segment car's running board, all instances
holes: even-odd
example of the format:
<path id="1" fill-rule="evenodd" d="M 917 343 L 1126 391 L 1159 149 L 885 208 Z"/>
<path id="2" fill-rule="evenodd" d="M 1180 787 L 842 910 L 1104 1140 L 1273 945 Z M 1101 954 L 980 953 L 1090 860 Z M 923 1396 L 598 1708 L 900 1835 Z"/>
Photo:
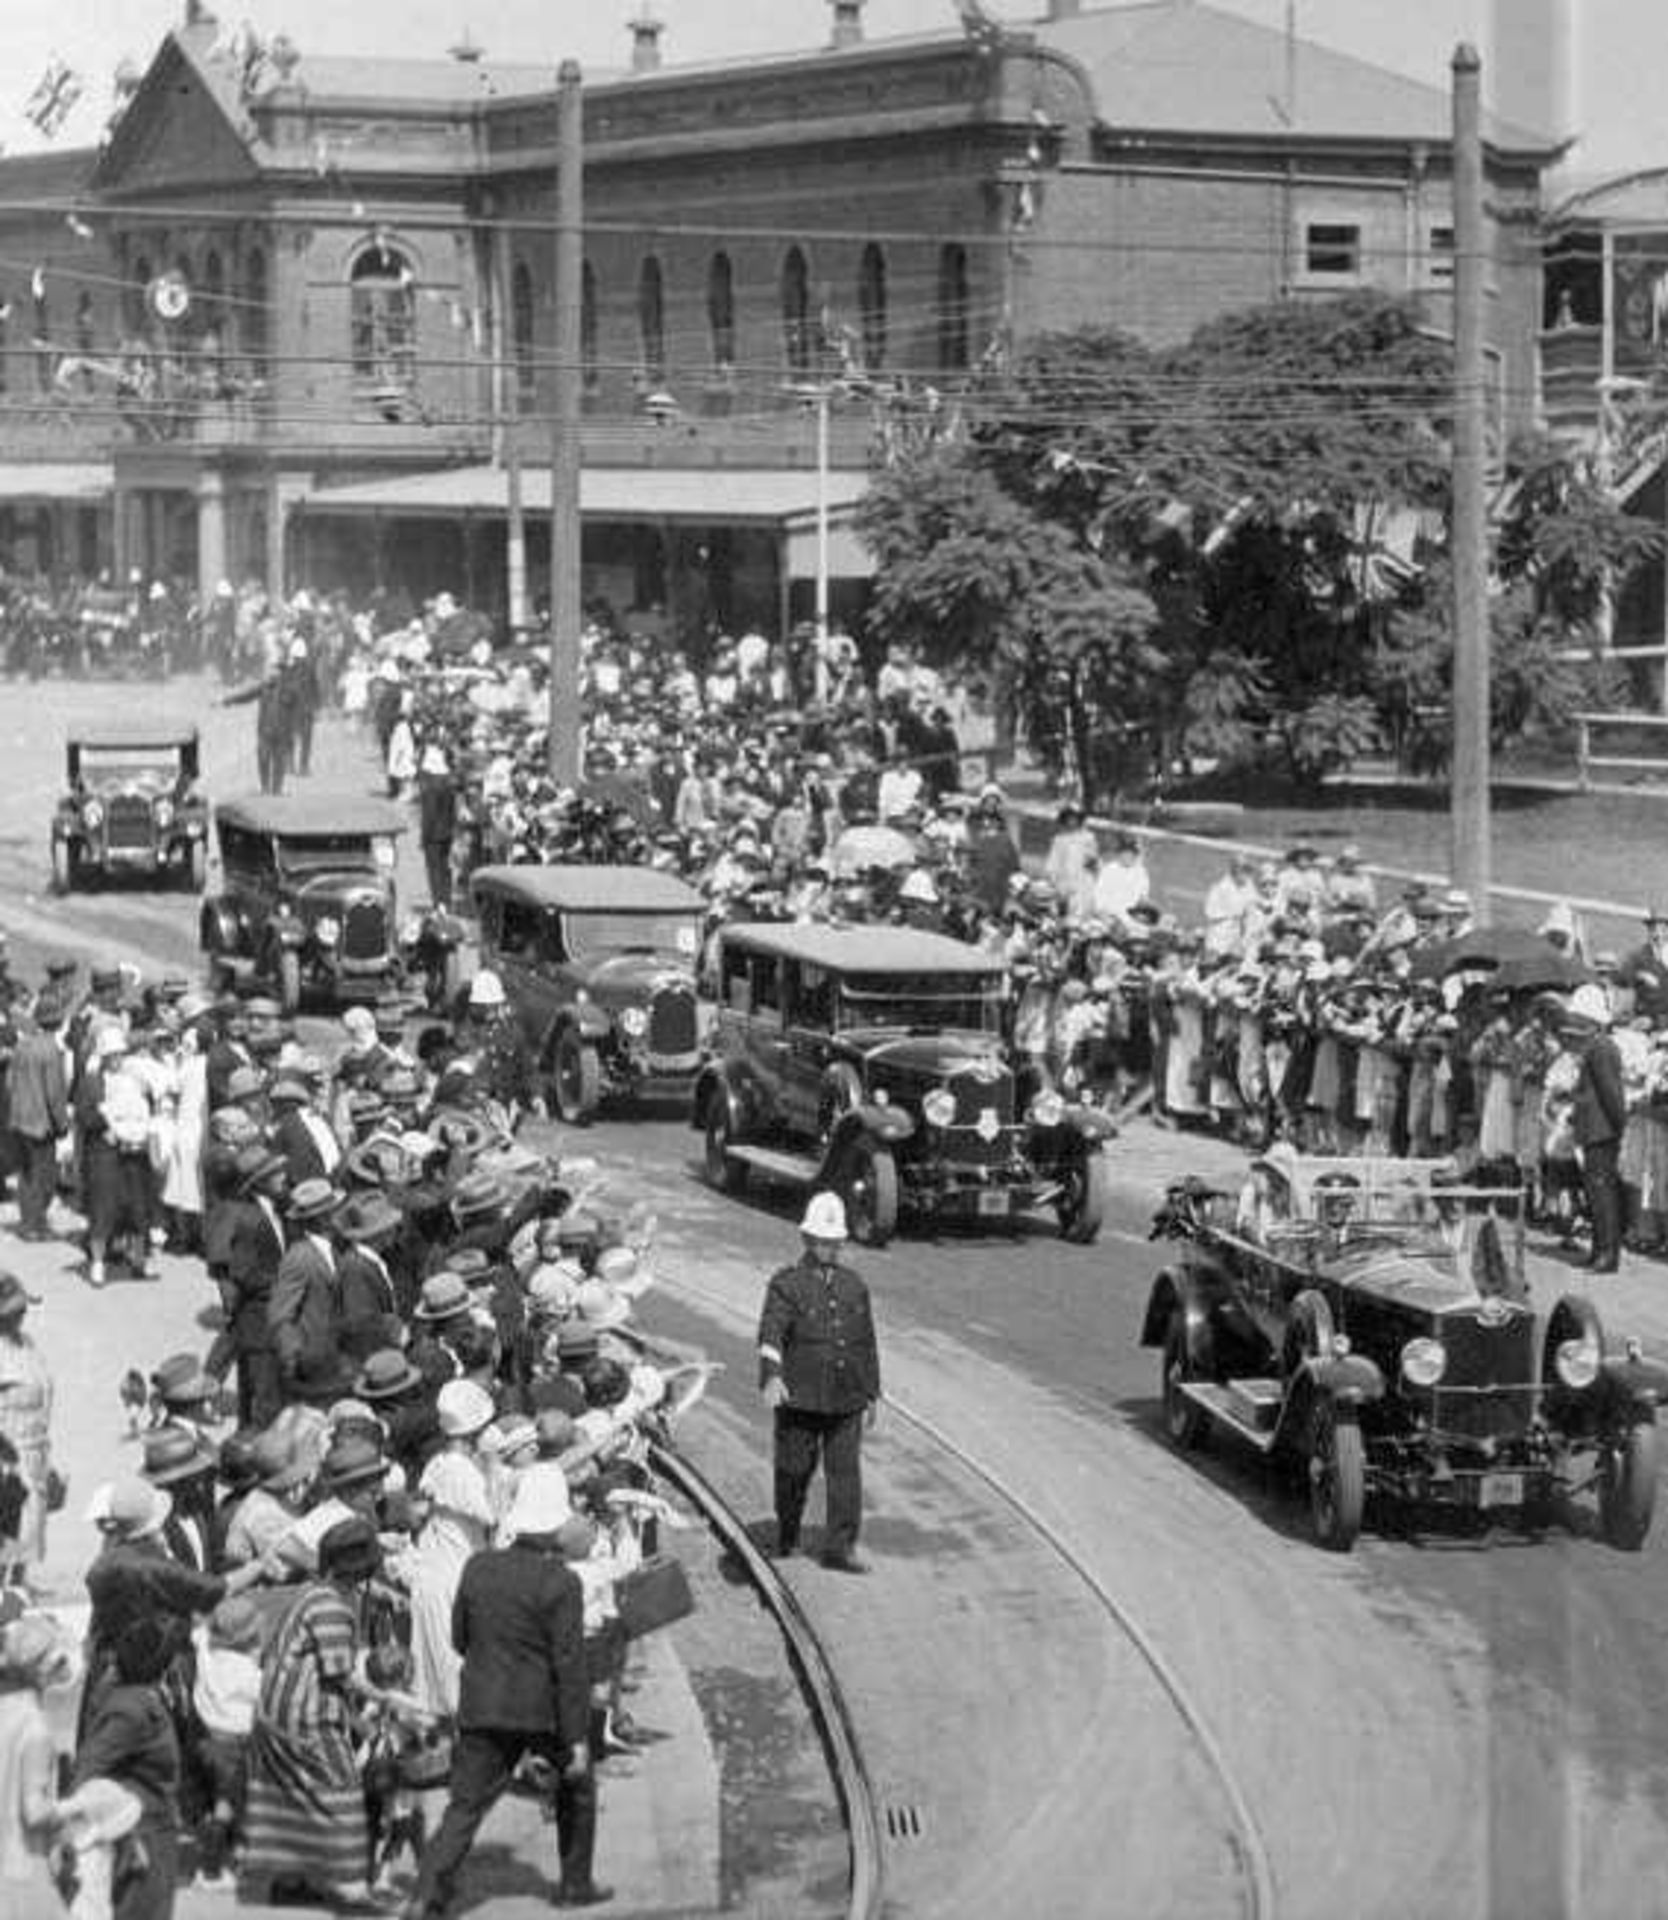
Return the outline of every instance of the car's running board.
<path id="1" fill-rule="evenodd" d="M 815 1181 L 821 1170 L 820 1162 L 807 1156 L 751 1144 L 735 1144 L 728 1147 L 728 1156 L 764 1176 L 803 1185 Z"/>
<path id="2" fill-rule="evenodd" d="M 1260 1410 L 1265 1404 L 1263 1395 L 1246 1390 L 1273 1387 L 1278 1395 L 1277 1383 L 1257 1381 L 1236 1382 L 1227 1384 L 1189 1381 L 1178 1383 L 1180 1393 L 1263 1454 L 1272 1452 L 1278 1434 L 1277 1405 L 1273 1409 L 1273 1418 Z"/>

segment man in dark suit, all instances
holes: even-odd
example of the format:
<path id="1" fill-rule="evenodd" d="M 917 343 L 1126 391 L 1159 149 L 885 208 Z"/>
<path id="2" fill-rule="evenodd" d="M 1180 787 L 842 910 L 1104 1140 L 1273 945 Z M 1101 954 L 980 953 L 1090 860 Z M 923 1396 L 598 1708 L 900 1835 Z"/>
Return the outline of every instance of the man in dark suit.
<path id="1" fill-rule="evenodd" d="M 273 1144 L 285 1157 L 292 1186 L 298 1186 L 307 1180 L 334 1179 L 342 1159 L 341 1147 L 323 1117 L 313 1110 L 311 1089 L 297 1077 L 282 1077 L 275 1082 L 267 1095 L 272 1117 Z"/>
<path id="2" fill-rule="evenodd" d="M 1593 1250 L 1584 1265 L 1593 1272 L 1613 1273 L 1618 1271 L 1622 1226 L 1619 1156 L 1627 1119 L 1627 1105 L 1620 1052 L 1610 1031 L 1610 1010 L 1602 987 L 1582 986 L 1573 994 L 1568 1015 L 1571 1033 L 1581 1048 L 1580 1070 L 1573 1097 L 1572 1121 L 1574 1139 L 1581 1162 L 1592 1224 Z"/>
<path id="3" fill-rule="evenodd" d="M 342 1197 L 327 1180 L 307 1180 L 290 1190 L 285 1220 L 289 1243 L 279 1265 L 268 1306 L 268 1318 L 285 1400 L 305 1398 L 300 1390 L 305 1364 L 337 1350 L 340 1338 L 340 1299 L 336 1251 L 328 1224 Z"/>
<path id="4" fill-rule="evenodd" d="M 288 1193 L 287 1172 L 282 1156 L 258 1144 L 246 1149 L 239 1159 L 237 1194 L 227 1205 L 230 1218 L 224 1223 L 225 1271 L 220 1283 L 226 1323 L 210 1349 L 208 1370 L 221 1380 L 235 1365 L 239 1426 L 265 1428 L 284 1402 L 269 1313 L 271 1297 L 287 1242 L 280 1211 Z"/>
<path id="5" fill-rule="evenodd" d="M 334 1217 L 335 1232 L 345 1244 L 337 1265 L 342 1348 L 350 1358 L 360 1362 L 387 1345 L 390 1322 L 403 1318 L 395 1277 L 385 1255 L 404 1225 L 400 1214 L 381 1193 L 373 1192 L 351 1196 Z"/>
<path id="6" fill-rule="evenodd" d="M 217 1005 L 219 1032 L 207 1051 L 205 1066 L 210 1110 L 217 1111 L 231 1100 L 229 1085 L 232 1075 L 240 1070 L 253 1069 L 253 1058 L 247 1046 L 248 1018 L 243 1003 L 234 996 L 227 995 Z"/>
<path id="7" fill-rule="evenodd" d="M 455 1749 L 446 1812 L 422 1860 L 407 1920 L 440 1920 L 452 1900 L 456 1880 L 481 1822 L 504 1789 L 524 1753 L 536 1753 L 555 1770 L 560 1881 L 552 1899 L 559 1908 L 606 1903 L 612 1892 L 592 1879 L 598 1795 L 588 1740 L 589 1701 L 580 1581 L 563 1560 L 557 1537 L 569 1514 L 565 1481 L 534 1466 L 520 1483 L 506 1522 L 512 1544 L 476 1554 L 465 1564 L 453 1608 L 451 1637 L 462 1660 Z"/>
<path id="8" fill-rule="evenodd" d="M 795 1551 L 809 1487 L 820 1458 L 825 1477 L 826 1523 L 822 1564 L 835 1572 L 864 1573 L 868 1566 L 855 1552 L 861 1517 L 861 1443 L 864 1424 L 872 1425 L 881 1395 L 880 1365 L 867 1285 L 838 1259 L 847 1234 L 844 1205 L 836 1194 L 814 1193 L 800 1225 L 805 1250 L 800 1261 L 775 1273 L 768 1284 L 758 1334 L 761 1391 L 774 1416 L 774 1489 L 778 1556 Z"/>
<path id="9" fill-rule="evenodd" d="M 57 1142 L 68 1132 L 70 1115 L 64 1055 L 59 1036 L 66 1010 L 54 994 L 42 992 L 32 1017 L 20 1008 L 14 1014 L 20 1035 L 10 1074 L 10 1123 L 14 1137 L 18 1171 L 19 1239 L 40 1241 L 50 1237 L 49 1209 L 56 1184 Z"/>

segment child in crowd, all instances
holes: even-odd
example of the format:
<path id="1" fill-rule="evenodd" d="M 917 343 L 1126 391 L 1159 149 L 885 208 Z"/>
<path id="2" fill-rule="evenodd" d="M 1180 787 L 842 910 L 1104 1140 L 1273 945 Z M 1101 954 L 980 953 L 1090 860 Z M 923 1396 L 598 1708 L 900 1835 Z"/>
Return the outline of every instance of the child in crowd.
<path id="1" fill-rule="evenodd" d="M 199 1884 L 210 1890 L 232 1890 L 231 1858 L 240 1837 L 247 1784 L 247 1749 L 261 1683 L 260 1661 L 261 1617 L 256 1603 L 239 1594 L 223 1599 L 197 1631 L 193 1707 L 200 1734 L 195 1757 L 209 1809 L 199 1829 Z"/>

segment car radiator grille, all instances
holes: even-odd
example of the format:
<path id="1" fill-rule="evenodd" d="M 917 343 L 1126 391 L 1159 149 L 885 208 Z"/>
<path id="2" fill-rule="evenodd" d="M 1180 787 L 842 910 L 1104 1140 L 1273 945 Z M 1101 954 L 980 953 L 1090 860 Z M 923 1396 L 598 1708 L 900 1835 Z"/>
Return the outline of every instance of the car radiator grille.
<path id="1" fill-rule="evenodd" d="M 380 958 L 386 951 L 386 924 L 382 907 L 376 902 L 358 902 L 348 906 L 343 917 L 341 950 L 345 958 L 359 960 Z"/>
<path id="2" fill-rule="evenodd" d="M 154 837 L 154 824 L 151 806 L 144 798 L 114 797 L 106 803 L 106 842 L 108 846 L 130 849 L 151 847 Z"/>
<path id="3" fill-rule="evenodd" d="M 1007 1160 L 1009 1149 L 1007 1131 L 1013 1120 L 1014 1094 L 1012 1078 L 1006 1072 L 993 1081 L 969 1073 L 951 1074 L 942 1084 L 956 1099 L 955 1121 L 944 1137 L 944 1154 L 947 1159 L 984 1166 Z M 977 1129 L 985 1112 L 993 1111 L 1000 1128 L 988 1139 Z"/>
<path id="4" fill-rule="evenodd" d="M 1445 1377 L 1432 1396 L 1434 1424 L 1444 1433 L 1479 1440 L 1508 1437 L 1521 1433 L 1533 1416 L 1536 1404 L 1533 1320 L 1529 1315 L 1517 1315 L 1495 1327 L 1467 1314 L 1445 1318 L 1440 1334 L 1449 1356 Z"/>
<path id="5" fill-rule="evenodd" d="M 673 1056 L 693 1053 L 697 1046 L 697 1021 L 695 1000 L 692 992 L 682 987 L 658 992 L 651 1002 L 647 1040 L 649 1051 L 657 1055 Z"/>

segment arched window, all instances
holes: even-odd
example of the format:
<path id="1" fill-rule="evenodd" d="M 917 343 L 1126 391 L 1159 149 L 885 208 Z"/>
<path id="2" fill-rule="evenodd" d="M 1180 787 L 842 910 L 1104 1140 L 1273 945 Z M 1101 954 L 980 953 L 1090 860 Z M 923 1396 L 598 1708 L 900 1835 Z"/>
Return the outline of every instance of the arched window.
<path id="1" fill-rule="evenodd" d="M 858 281 L 858 303 L 862 351 L 865 368 L 878 372 L 886 362 L 888 323 L 885 255 L 876 243 L 865 245 L 860 261 Z"/>
<path id="2" fill-rule="evenodd" d="M 526 262 L 518 261 L 513 268 L 511 286 L 511 325 L 518 402 L 523 406 L 534 400 L 536 393 L 536 368 L 534 352 L 535 307 L 532 274 Z"/>
<path id="3" fill-rule="evenodd" d="M 662 271 L 658 259 L 651 255 L 644 259 L 640 273 L 638 293 L 638 314 L 642 368 L 648 379 L 658 382 L 665 377 L 664 291 Z"/>
<path id="4" fill-rule="evenodd" d="M 733 370 L 735 363 L 735 323 L 733 269 L 729 255 L 721 251 L 714 254 L 709 267 L 707 300 L 712 359 L 715 367 L 724 373 Z"/>
<path id="5" fill-rule="evenodd" d="M 263 251 L 257 248 L 250 251 L 245 262 L 243 303 L 241 317 L 241 335 L 251 378 L 265 381 L 270 373 L 268 344 L 270 335 L 269 294 L 267 260 Z"/>
<path id="6" fill-rule="evenodd" d="M 386 240 L 376 240 L 358 254 L 351 269 L 350 329 L 352 370 L 356 379 L 382 387 L 409 387 L 414 379 L 416 358 L 414 276 L 408 258 Z"/>
<path id="7" fill-rule="evenodd" d="M 597 277 L 591 262 L 585 261 L 582 266 L 580 323 L 582 376 L 586 390 L 595 390 L 600 380 L 598 292 Z"/>
<path id="8" fill-rule="evenodd" d="M 971 365 L 968 260 L 966 248 L 959 244 L 947 244 L 941 249 L 938 275 L 937 306 L 938 356 L 941 369 L 947 372 L 965 370 Z"/>
<path id="9" fill-rule="evenodd" d="M 809 275 L 805 256 L 798 246 L 790 248 L 784 260 L 781 279 L 781 304 L 785 361 L 790 372 L 803 374 L 810 372 L 812 353 L 812 331 L 810 321 Z"/>

